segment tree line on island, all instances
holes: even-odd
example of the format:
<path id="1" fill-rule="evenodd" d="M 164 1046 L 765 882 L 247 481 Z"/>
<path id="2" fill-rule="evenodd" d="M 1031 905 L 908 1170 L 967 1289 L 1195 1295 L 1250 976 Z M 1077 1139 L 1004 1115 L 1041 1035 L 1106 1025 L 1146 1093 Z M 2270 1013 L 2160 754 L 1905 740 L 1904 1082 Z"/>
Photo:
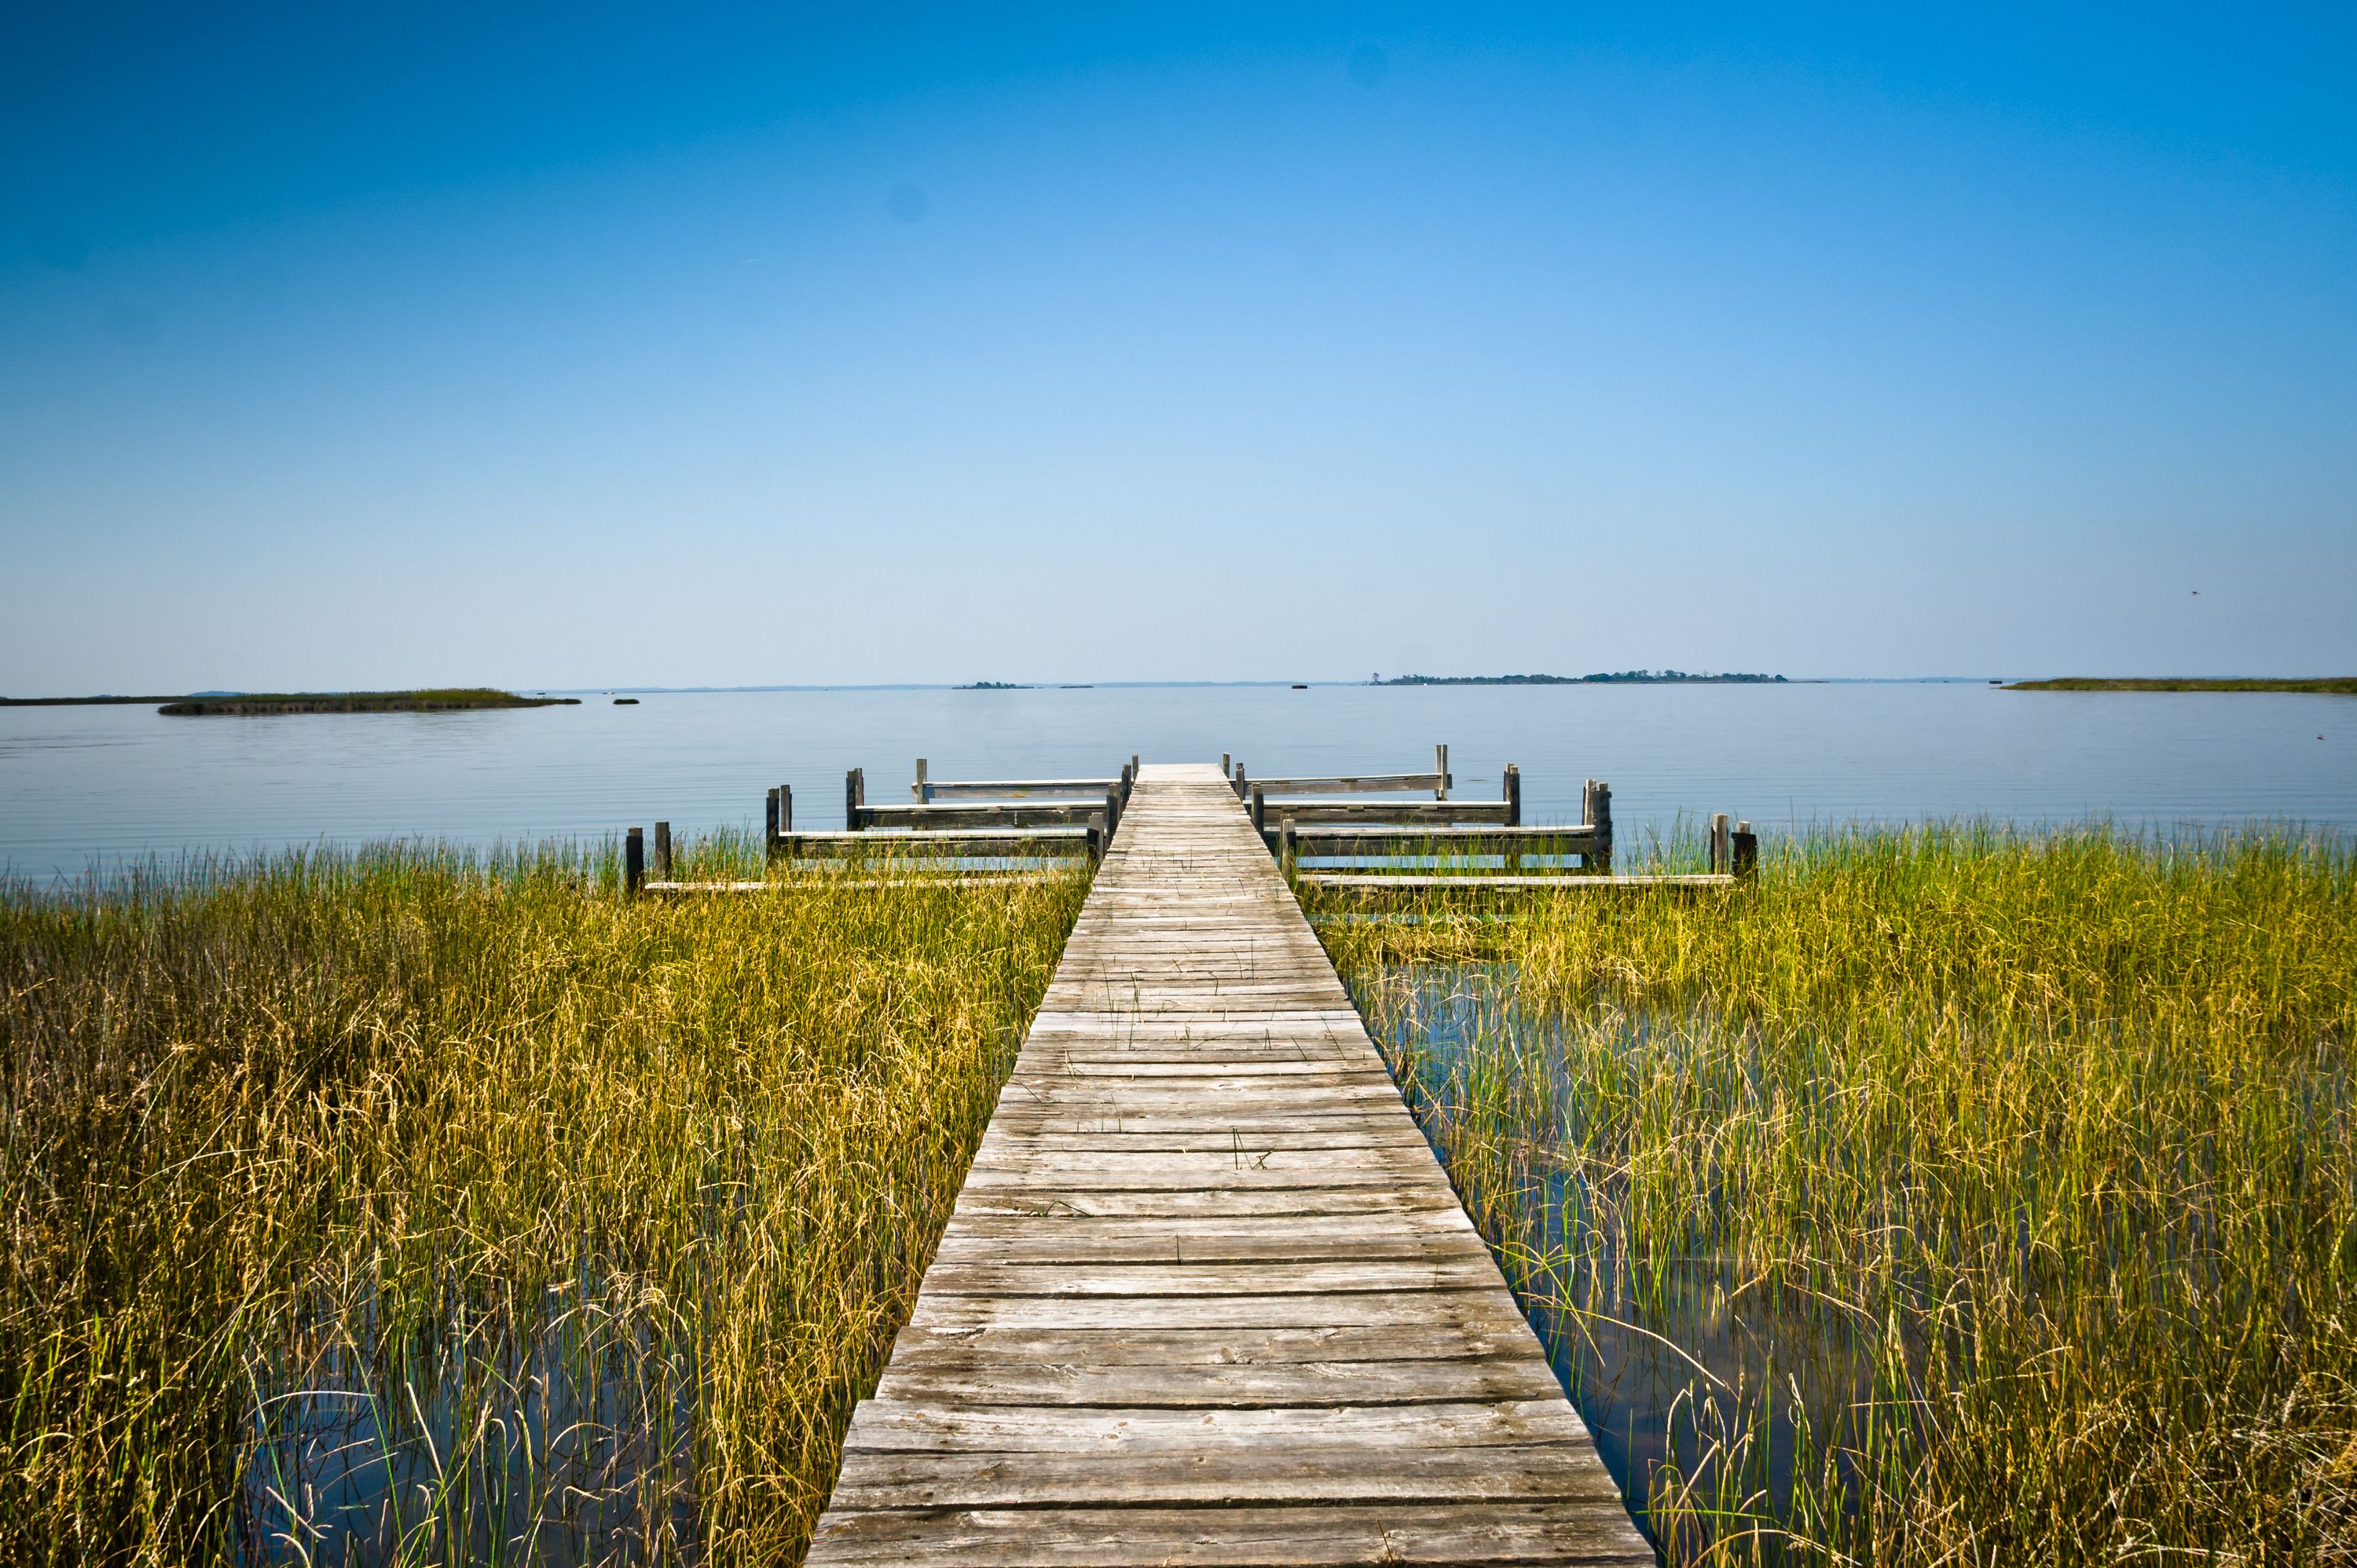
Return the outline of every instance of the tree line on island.
<path id="1" fill-rule="evenodd" d="M 1513 674 L 1489 676 L 1437 676 L 1409 674 L 1385 679 L 1376 674 L 1369 684 L 1383 686 L 1559 685 L 1598 683 L 1788 683 L 1785 675 L 1746 672 L 1699 673 L 1673 670 L 1637 670 L 1572 676 L 1546 674 Z"/>

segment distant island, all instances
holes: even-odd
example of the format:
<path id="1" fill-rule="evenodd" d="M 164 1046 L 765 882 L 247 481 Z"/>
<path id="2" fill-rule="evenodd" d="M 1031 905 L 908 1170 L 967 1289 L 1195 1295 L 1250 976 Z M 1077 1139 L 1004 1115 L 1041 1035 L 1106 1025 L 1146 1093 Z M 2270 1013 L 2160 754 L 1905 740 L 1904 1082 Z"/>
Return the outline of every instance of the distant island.
<path id="1" fill-rule="evenodd" d="M 169 716 L 253 716 L 298 714 L 415 712 L 529 708 L 551 705 L 579 705 L 577 697 L 528 697 L 487 687 L 372 693 L 240 693 L 205 694 L 165 702 L 157 712 Z"/>
<path id="2" fill-rule="evenodd" d="M 1651 671 L 1636 670 L 1615 672 L 1598 672 L 1577 677 L 1544 674 L 1438 677 L 1416 674 L 1373 680 L 1371 684 L 1384 686 L 1534 685 L 1564 685 L 1591 683 L 1787 683 L 1786 676 L 1758 673 L 1693 673 L 1674 670 Z"/>
<path id="3" fill-rule="evenodd" d="M 954 688 L 960 690 L 986 691 L 1008 691 L 1034 689 L 1027 684 L 984 681 Z"/>
<path id="4" fill-rule="evenodd" d="M 2130 692 L 2266 692 L 2357 695 L 2357 676 L 2341 677 L 2267 679 L 2154 678 L 2096 678 L 2076 677 L 2011 682 L 2003 687 L 2007 691 Z"/>

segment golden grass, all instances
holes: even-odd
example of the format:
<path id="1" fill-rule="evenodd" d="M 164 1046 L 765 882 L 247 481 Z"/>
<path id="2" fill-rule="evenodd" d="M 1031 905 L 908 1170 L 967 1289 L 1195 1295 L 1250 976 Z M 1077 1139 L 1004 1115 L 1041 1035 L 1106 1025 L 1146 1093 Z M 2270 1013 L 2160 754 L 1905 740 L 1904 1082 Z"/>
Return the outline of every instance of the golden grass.
<path id="1" fill-rule="evenodd" d="M 1770 853 L 1756 886 L 1731 895 L 1611 903 L 1566 895 L 1515 920 L 1423 905 L 1421 922 L 1331 922 L 1323 934 L 1509 1275 L 1539 1309 L 1593 1419 L 1609 1418 L 1614 1369 L 1640 1350 L 1674 1368 L 1682 1387 L 1627 1484 L 1672 1560 L 1925 1563 L 2345 1563 L 2357 1560 L 2357 877 L 2348 847 L 2263 832 L 2170 844 L 2092 831 L 2034 837 L 1967 828 L 1826 834 Z M 1618 1323 L 1677 1342 L 1693 1366 Z"/>
<path id="2" fill-rule="evenodd" d="M 614 898 L 613 859 L 554 852 L 489 858 L 391 847 L 150 875 L 65 897 L 0 890 L 0 1042 L 6 1053 L 0 1389 L 8 1444 L 0 1475 L 0 1561 L 169 1563 L 212 1556 L 429 1561 L 576 1557 L 789 1563 L 800 1556 L 834 1470 L 843 1423 L 881 1366 L 1085 889 L 1083 875 L 1016 887 L 840 887 L 808 880 L 791 893 L 671 902 Z M 688 875 L 729 869 L 730 844 L 684 852 Z"/>

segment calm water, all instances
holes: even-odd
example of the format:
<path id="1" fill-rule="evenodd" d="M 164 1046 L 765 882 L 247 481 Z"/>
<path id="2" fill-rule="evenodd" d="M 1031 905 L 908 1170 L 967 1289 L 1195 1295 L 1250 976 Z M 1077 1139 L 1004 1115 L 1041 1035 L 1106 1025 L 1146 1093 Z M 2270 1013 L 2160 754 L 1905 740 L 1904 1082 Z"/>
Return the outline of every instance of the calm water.
<path id="1" fill-rule="evenodd" d="M 792 786 L 800 827 L 840 827 L 843 771 L 864 765 L 871 801 L 902 798 L 920 754 L 936 778 L 1103 775 L 1127 758 L 1211 761 L 1231 751 L 1255 775 L 1428 768 L 1434 742 L 1448 742 L 1460 795 L 1493 795 L 1504 763 L 1520 763 L 1531 820 L 1576 820 L 1583 779 L 1609 779 L 1624 834 L 1722 809 L 1769 832 L 1813 822 L 1982 815 L 2029 823 L 2097 817 L 2168 826 L 2271 818 L 2357 829 L 2357 698 L 2259 694 L 2018 693 L 1969 684 L 1275 689 L 1223 686 L 976 692 L 926 689 L 648 694 L 633 708 L 592 696 L 582 706 L 492 713 L 165 719 L 147 707 L 0 709 L 0 866 L 44 881 L 119 857 L 408 835 L 478 843 L 603 833 L 666 818 L 680 831 L 758 822 L 768 785 Z"/>

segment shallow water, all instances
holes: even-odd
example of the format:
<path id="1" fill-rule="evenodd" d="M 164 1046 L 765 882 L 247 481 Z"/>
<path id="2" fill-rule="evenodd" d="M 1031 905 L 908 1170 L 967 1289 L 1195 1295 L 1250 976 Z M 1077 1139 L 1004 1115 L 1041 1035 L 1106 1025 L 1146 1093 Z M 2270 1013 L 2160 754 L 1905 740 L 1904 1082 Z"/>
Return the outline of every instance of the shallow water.
<path id="1" fill-rule="evenodd" d="M 658 1561 L 693 1553 L 697 1541 L 694 1442 L 697 1381 L 691 1354 L 665 1342 L 639 1314 L 611 1311 L 611 1286 L 587 1277 L 553 1293 L 522 1330 L 506 1313 L 461 1308 L 432 1322 L 381 1335 L 369 1310 L 327 1314 L 289 1354 L 253 1367 L 253 1395 L 239 1463 L 239 1539 L 246 1563 L 371 1565 L 399 1562 L 524 1560 L 556 1565 Z"/>
<path id="2" fill-rule="evenodd" d="M 1532 822 L 1577 821 L 1584 779 L 1609 780 L 1623 841 L 1719 810 L 1767 832 L 1815 823 L 1981 815 L 2027 823 L 2107 817 L 2135 826 L 2278 820 L 2357 829 L 2357 698 L 2266 694 L 2005 693 L 1980 683 L 1795 684 L 1775 686 L 1432 688 L 1199 686 L 1024 690 L 843 689 L 645 694 L 634 707 L 592 693 L 581 706 L 482 713 L 163 718 L 148 706 L 0 709 L 0 868 L 42 881 L 119 858 L 414 835 L 474 844 L 603 834 L 666 819 L 680 832 L 758 824 L 767 787 L 791 785 L 801 827 L 839 827 L 845 769 L 866 767 L 870 800 L 902 799 L 919 755 L 936 779 L 1112 774 L 1133 753 L 1153 761 L 1241 759 L 1253 776 L 1429 768 L 1435 742 L 1448 742 L 1460 796 L 1495 796 L 1505 763 L 1521 765 Z"/>
<path id="3" fill-rule="evenodd" d="M 1741 1512 L 1753 1487 L 1780 1501 L 1790 1496 L 1803 1441 L 1797 1413 L 1818 1444 L 1852 1438 L 1855 1416 L 1875 1399 L 1880 1345 L 1846 1317 L 1746 1289 L 1741 1272 L 1724 1257 L 1625 1256 L 1603 1211 L 1618 1203 L 1618 1187 L 1550 1164 L 1545 1150 L 1577 1142 L 1577 1092 L 1566 1087 L 1544 1122 L 1513 1129 L 1534 1145 L 1500 1186 L 1488 1188 L 1451 1156 L 1452 1109 L 1479 1092 L 1468 1077 L 1497 1069 L 1477 1058 L 1475 1043 L 1510 1028 L 1544 1058 L 1555 1026 L 1519 1012 L 1511 967 L 1476 965 L 1417 972 L 1405 1009 L 1383 1009 L 1360 997 L 1361 1014 L 1379 1021 L 1377 1040 L 1417 1120 L 1469 1208 L 1492 1218 L 1482 1223 L 1562 1385 L 1585 1419 L 1633 1515 L 1652 1534 L 1648 1489 L 1668 1464 L 1696 1490 Z M 1627 1019 L 1627 1047 L 1634 1050 L 1660 1021 L 1637 1015 Z M 1541 1081 L 1569 1085 L 1566 1074 L 1532 1069 Z M 1756 1543 L 1765 1560 L 1779 1560 L 1773 1546 Z"/>

